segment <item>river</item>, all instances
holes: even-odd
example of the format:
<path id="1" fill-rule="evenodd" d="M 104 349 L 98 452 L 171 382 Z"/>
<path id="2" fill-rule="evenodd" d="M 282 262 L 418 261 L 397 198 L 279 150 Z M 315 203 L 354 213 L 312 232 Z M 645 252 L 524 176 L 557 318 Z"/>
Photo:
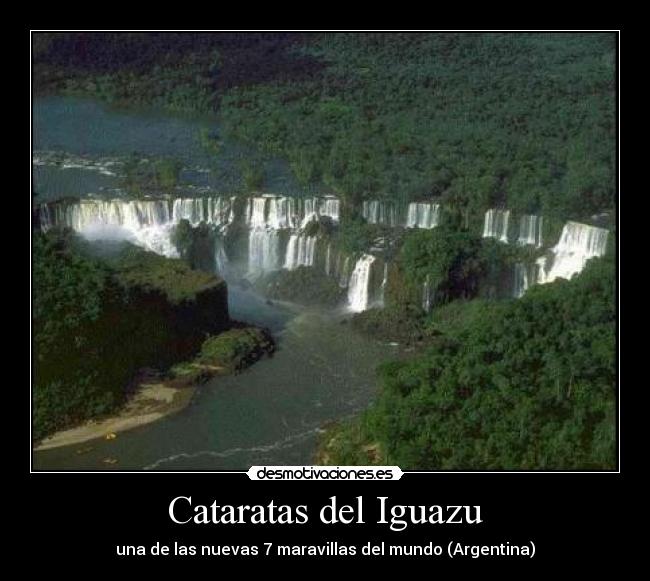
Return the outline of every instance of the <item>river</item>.
<path id="1" fill-rule="evenodd" d="M 379 362 L 397 354 L 397 348 L 376 342 L 352 332 L 344 314 L 269 302 L 252 291 L 229 284 L 229 309 L 233 319 L 270 327 L 279 347 L 273 357 L 260 361 L 241 374 L 215 378 L 198 389 L 190 404 L 181 412 L 151 424 L 122 433 L 114 440 L 100 440 L 34 453 L 33 465 L 36 470 L 247 470 L 251 465 L 298 465 L 311 463 L 324 425 L 365 410 L 376 392 L 376 367 Z M 149 111 L 114 111 L 92 101 L 62 98 L 48 98 L 35 101 L 33 120 L 33 150 L 97 156 L 126 155 L 136 152 L 148 155 L 173 155 L 194 166 L 210 163 L 195 142 L 200 127 L 214 128 L 213 119 L 177 117 Z M 82 195 L 116 187 L 115 177 L 85 169 L 35 166 L 34 186 L 44 200 L 64 195 Z M 221 168 L 210 173 L 197 172 L 223 187 L 234 183 L 236 173 L 228 166 L 244 149 L 229 145 Z M 279 160 L 270 160 L 266 172 L 274 189 L 293 183 Z M 197 174 L 188 173 L 184 177 L 190 182 Z M 107 457 L 117 463 L 106 464 Z"/>

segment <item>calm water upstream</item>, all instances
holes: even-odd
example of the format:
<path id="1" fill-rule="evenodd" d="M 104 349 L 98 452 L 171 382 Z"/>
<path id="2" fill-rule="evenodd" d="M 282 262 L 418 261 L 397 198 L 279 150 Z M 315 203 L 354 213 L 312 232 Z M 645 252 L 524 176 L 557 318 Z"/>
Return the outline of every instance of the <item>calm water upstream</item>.
<path id="1" fill-rule="evenodd" d="M 340 315 L 309 309 L 272 304 L 251 292 L 229 285 L 230 311 L 233 318 L 271 328 L 278 343 L 276 355 L 258 363 L 239 375 L 217 378 L 198 389 L 192 403 L 180 413 L 146 426 L 119 434 L 116 440 L 96 440 L 82 444 L 34 453 L 35 469 L 107 469 L 104 459 L 110 457 L 118 461 L 108 469 L 211 470 L 218 469 L 247 469 L 254 464 L 310 464 L 314 454 L 318 436 L 325 423 L 351 415 L 367 407 L 376 390 L 375 369 L 379 362 L 396 354 L 396 348 L 371 341 L 354 333 Z M 211 126 L 212 120 L 170 117 L 150 112 L 115 112 L 93 102 L 56 98 L 36 101 L 34 112 L 34 150 L 63 151 L 75 155 L 126 155 L 136 151 L 147 154 L 176 155 L 189 164 L 205 164 L 207 160 L 196 143 L 197 131 L 203 126 Z M 47 198 L 68 194 L 77 195 L 115 186 L 114 178 L 83 169 L 48 167 L 35 169 L 35 187 Z M 283 174 L 281 162 L 273 164 L 276 185 L 290 183 L 290 178 Z M 230 150 L 216 179 L 230 175 L 227 160 L 236 158 L 238 151 Z"/>

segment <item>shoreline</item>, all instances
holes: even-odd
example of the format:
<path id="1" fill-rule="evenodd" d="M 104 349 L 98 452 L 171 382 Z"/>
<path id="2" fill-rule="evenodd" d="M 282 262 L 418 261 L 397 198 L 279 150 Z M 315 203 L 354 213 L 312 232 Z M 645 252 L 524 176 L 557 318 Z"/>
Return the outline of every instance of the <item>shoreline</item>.
<path id="1" fill-rule="evenodd" d="M 234 321 L 233 326 L 226 331 L 205 340 L 198 355 L 192 360 L 178 363 L 162 376 L 141 370 L 140 378 L 134 381 L 135 389 L 121 408 L 114 413 L 103 418 L 91 419 L 77 426 L 56 431 L 32 445 L 32 451 L 36 452 L 75 445 L 98 439 L 113 440 L 120 433 L 154 422 L 183 410 L 190 402 L 198 386 L 217 376 L 235 374 L 266 356 L 271 356 L 275 349 L 275 343 L 269 331 L 256 327 L 240 326 Z"/>
<path id="2" fill-rule="evenodd" d="M 196 390 L 196 386 L 174 387 L 164 382 L 151 383 L 142 383 L 134 394 L 121 409 L 114 414 L 103 419 L 89 420 L 78 426 L 57 431 L 37 443 L 33 448 L 33 453 L 60 447 L 76 445 L 97 439 L 112 439 L 123 432 L 146 425 L 178 412 L 187 406 Z"/>

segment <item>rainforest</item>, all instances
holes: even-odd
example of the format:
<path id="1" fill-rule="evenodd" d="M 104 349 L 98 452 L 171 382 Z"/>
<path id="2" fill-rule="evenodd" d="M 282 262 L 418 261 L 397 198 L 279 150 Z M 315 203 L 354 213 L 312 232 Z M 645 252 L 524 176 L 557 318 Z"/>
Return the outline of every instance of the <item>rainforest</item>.
<path id="1" fill-rule="evenodd" d="M 38 469 L 247 469 L 252 465 L 397 465 L 404 470 L 612 470 L 617 468 L 617 35 L 604 33 L 87 33 L 33 33 L 32 270 L 34 466 Z"/>

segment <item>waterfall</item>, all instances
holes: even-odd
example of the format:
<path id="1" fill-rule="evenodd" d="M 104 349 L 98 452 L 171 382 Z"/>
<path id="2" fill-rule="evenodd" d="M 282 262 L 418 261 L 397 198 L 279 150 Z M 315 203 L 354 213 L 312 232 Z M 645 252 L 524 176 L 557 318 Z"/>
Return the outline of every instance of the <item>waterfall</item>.
<path id="1" fill-rule="evenodd" d="M 221 228 L 223 228 L 233 223 L 234 219 L 234 204 L 235 198 L 233 197 L 229 199 L 219 197 L 215 198 L 207 198 L 208 206 L 206 222 Z"/>
<path id="2" fill-rule="evenodd" d="M 272 228 L 279 229 L 293 228 L 297 226 L 298 221 L 297 216 L 295 200 L 293 198 L 280 197 L 269 199 L 269 213 L 267 225 Z"/>
<path id="3" fill-rule="evenodd" d="M 536 282 L 542 284 L 551 282 L 558 278 L 570 279 L 576 274 L 582 271 L 587 261 L 592 258 L 605 255 L 609 230 L 571 221 L 570 221 L 564 225 L 559 241 L 556 246 L 551 249 L 551 257 L 550 264 L 547 257 L 541 257 L 538 261 L 539 271 Z"/>
<path id="4" fill-rule="evenodd" d="M 246 219 L 246 223 L 253 228 L 258 228 L 266 226 L 266 203 L 267 199 L 263 197 L 247 198 Z"/>
<path id="5" fill-rule="evenodd" d="M 247 196 L 243 216 L 235 215 L 236 197 L 215 196 L 209 197 L 181 197 L 170 201 L 163 199 L 127 200 L 123 199 L 103 200 L 82 200 L 76 203 L 53 203 L 39 205 L 40 227 L 44 232 L 56 226 L 67 226 L 91 239 L 127 239 L 149 250 L 171 257 L 177 257 L 178 253 L 171 241 L 174 228 L 181 220 L 187 220 L 193 228 L 203 223 L 216 228 L 222 236 L 230 224 L 240 221 L 248 226 L 248 263 L 250 272 L 270 271 L 281 267 L 314 266 L 317 237 L 309 237 L 298 230 L 310 221 L 325 215 L 338 222 L 340 215 L 340 201 L 333 196 L 315 197 L 303 199 L 277 195 Z M 216 246 L 214 260 L 217 268 L 220 272 L 226 267 L 227 258 L 223 250 Z M 291 231 L 286 256 L 281 256 L 280 233 L 283 229 Z M 332 269 L 331 250 L 327 260 L 326 270 Z M 344 275 L 349 278 L 349 271 Z"/>
<path id="6" fill-rule="evenodd" d="M 317 237 L 313 236 L 307 236 L 303 234 L 292 234 L 289 239 L 284 265 L 285 269 L 292 270 L 300 266 L 313 266 L 314 262 L 315 252 Z"/>
<path id="7" fill-rule="evenodd" d="M 337 198 L 330 196 L 322 198 L 313 197 L 304 199 L 267 194 L 266 195 L 247 198 L 245 214 L 245 223 L 253 228 L 264 226 L 275 229 L 303 229 L 309 222 L 318 220 L 319 216 L 328 216 L 338 223 L 340 214 L 340 202 Z"/>
<path id="8" fill-rule="evenodd" d="M 323 198 L 312 197 L 305 200 L 269 194 L 261 196 L 249 197 L 246 202 L 245 221 L 251 230 L 249 238 L 249 271 L 254 272 L 274 270 L 281 266 L 290 270 L 303 266 L 313 266 L 315 260 L 316 236 L 306 236 L 302 231 L 311 220 L 318 220 L 319 216 L 327 216 L 338 221 L 340 204 L 339 200 L 331 196 Z M 280 241 L 279 234 L 280 230 L 291 230 L 284 259 L 280 255 Z"/>
<path id="9" fill-rule="evenodd" d="M 408 207 L 406 227 L 409 228 L 416 228 L 431 229 L 439 225 L 440 213 L 440 205 L 432 203 L 410 203 Z"/>
<path id="10" fill-rule="evenodd" d="M 519 236 L 517 242 L 521 245 L 532 245 L 538 247 L 538 248 L 542 246 L 542 239 L 543 217 L 534 215 L 523 215 L 520 220 Z"/>
<path id="11" fill-rule="evenodd" d="M 237 197 L 233 196 L 230 199 L 230 205 L 228 217 L 227 222 L 227 224 L 231 224 L 234 223 L 235 219 L 235 206 L 236 198 Z"/>
<path id="12" fill-rule="evenodd" d="M 513 296 L 515 298 L 519 298 L 525 294 L 529 287 L 537 281 L 537 273 L 539 267 L 537 263 L 530 265 L 522 263 L 516 263 L 514 266 L 514 273 Z"/>
<path id="13" fill-rule="evenodd" d="M 260 197 L 247 198 L 247 204 L 245 214 L 246 218 L 246 222 L 251 228 L 262 227 L 272 228 L 276 230 L 294 228 L 298 226 L 300 221 L 298 208 L 300 201 L 295 199 L 282 196 L 269 195 L 259 196 Z"/>
<path id="14" fill-rule="evenodd" d="M 339 277 L 339 286 L 342 288 L 348 288 L 350 281 L 350 257 L 346 257 L 344 261 L 342 269 L 337 266 L 337 270 Z M 340 263 L 340 254 L 339 256 L 339 265 Z"/>
<path id="15" fill-rule="evenodd" d="M 248 255 L 249 263 L 249 273 L 255 273 L 276 270 L 279 266 L 279 250 L 280 240 L 278 230 L 257 227 L 250 230 L 249 237 Z"/>
<path id="16" fill-rule="evenodd" d="M 489 209 L 485 215 L 483 237 L 486 238 L 494 238 L 504 243 L 508 243 L 508 230 L 510 211 L 508 210 Z"/>
<path id="17" fill-rule="evenodd" d="M 431 283 L 429 279 L 428 273 L 422 284 L 422 310 L 427 314 L 431 309 Z"/>
<path id="18" fill-rule="evenodd" d="M 363 254 L 357 261 L 350 277 L 348 288 L 348 302 L 350 310 L 356 312 L 364 311 L 368 308 L 370 300 L 370 283 L 371 267 L 375 260 L 374 256 L 367 254 Z"/>
<path id="19" fill-rule="evenodd" d="M 170 257 L 177 257 L 178 253 L 171 241 L 172 222 L 169 203 L 165 200 L 85 200 L 72 204 L 55 204 L 51 207 L 45 204 L 40 207 L 42 229 L 47 230 L 55 226 L 69 227 L 89 239 L 128 240 L 149 250 Z"/>
<path id="20" fill-rule="evenodd" d="M 194 228 L 203 222 L 223 229 L 234 220 L 234 198 L 210 197 L 206 198 L 177 198 L 172 201 L 163 200 L 89 199 L 70 204 L 63 203 L 44 204 L 40 206 L 41 228 L 45 231 L 55 226 L 69 227 L 89 239 L 123 239 L 128 240 L 149 250 L 168 257 L 178 257 L 178 252 L 172 242 L 172 233 L 176 225 L 182 220 L 187 220 Z M 215 255 L 215 260 L 224 263 L 225 253 L 220 257 Z"/>
<path id="21" fill-rule="evenodd" d="M 228 266 L 228 258 L 225 249 L 224 245 L 224 241 L 222 237 L 218 236 L 215 242 L 215 264 L 216 272 L 222 276 L 226 273 Z"/>
<path id="22" fill-rule="evenodd" d="M 206 222 L 206 215 L 203 198 L 176 198 L 173 203 L 173 209 L 172 213 L 174 222 L 178 223 L 183 219 L 187 220 L 192 226 L 196 226 L 202 222 Z"/>
<path id="23" fill-rule="evenodd" d="M 340 201 L 336 198 L 332 196 L 326 196 L 321 202 L 319 210 L 320 215 L 330 217 L 334 222 L 338 222 L 340 218 Z"/>
<path id="24" fill-rule="evenodd" d="M 364 201 L 362 207 L 362 216 L 371 224 L 378 224 L 393 227 L 397 226 L 398 222 L 396 208 L 393 204 L 374 200 L 372 201 Z"/>

